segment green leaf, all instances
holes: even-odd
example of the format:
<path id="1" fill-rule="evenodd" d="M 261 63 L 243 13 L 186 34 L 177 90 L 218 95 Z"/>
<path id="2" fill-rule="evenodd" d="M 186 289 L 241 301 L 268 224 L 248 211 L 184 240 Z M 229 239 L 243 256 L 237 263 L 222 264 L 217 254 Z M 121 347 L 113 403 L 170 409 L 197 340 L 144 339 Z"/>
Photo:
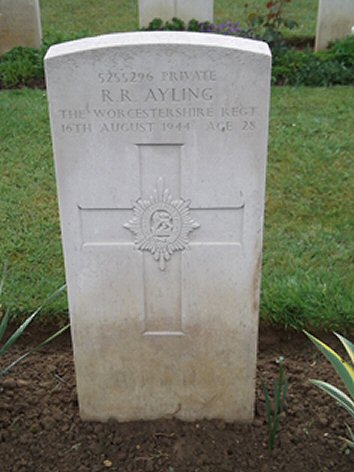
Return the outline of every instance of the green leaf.
<path id="1" fill-rule="evenodd" d="M 281 411 L 285 410 L 284 409 L 286 399 L 289 383 L 288 377 L 287 379 L 286 377 L 283 388 L 283 392 L 281 404 Z"/>
<path id="2" fill-rule="evenodd" d="M 334 332 L 334 333 L 339 339 L 342 343 L 346 350 L 350 358 L 352 363 L 354 364 L 354 344 L 350 341 L 341 335 L 337 334 L 339 333 Z"/>
<path id="3" fill-rule="evenodd" d="M 354 419 L 354 402 L 343 392 L 336 387 L 326 382 L 311 379 L 310 382 L 318 387 L 324 391 L 336 400 L 339 404 L 341 406 L 347 410 L 351 415 Z"/>
<path id="4" fill-rule="evenodd" d="M 348 432 L 348 436 L 350 437 L 346 438 L 341 436 L 338 437 L 343 440 L 346 445 L 347 446 L 351 449 L 354 449 L 354 433 L 349 426 L 350 425 L 346 425 L 346 428 Z"/>
<path id="5" fill-rule="evenodd" d="M 352 398 L 354 398 L 354 371 L 353 367 L 342 359 L 336 352 L 323 342 L 318 339 L 309 333 L 305 331 L 304 332 L 315 345 L 325 356 L 333 366 L 340 377 L 346 386 Z"/>
<path id="6" fill-rule="evenodd" d="M 0 356 L 4 354 L 11 346 L 23 333 L 27 327 L 31 322 L 33 319 L 39 312 L 42 308 L 42 306 L 41 306 L 29 317 L 23 322 L 20 326 L 10 337 L 0 350 Z"/>
<path id="7" fill-rule="evenodd" d="M 3 337 L 6 331 L 8 324 L 10 316 L 10 311 L 8 308 L 5 313 L 1 319 L 0 324 L 0 342 Z"/>
<path id="8" fill-rule="evenodd" d="M 255 21 L 257 18 L 258 20 L 258 16 L 257 14 L 253 12 L 254 13 L 250 13 L 247 18 L 247 20 L 251 23 Z"/>
<path id="9" fill-rule="evenodd" d="M 38 314 L 46 304 L 51 302 L 61 294 L 66 288 L 66 284 L 61 287 L 50 296 L 46 299 L 44 303 L 22 323 L 2 347 L 0 350 L 0 356 L 4 354 L 11 346 L 21 336 L 28 326 L 32 321 Z"/>
<path id="10" fill-rule="evenodd" d="M 6 262 L 3 267 L 3 272 L 2 277 L 0 283 L 0 295 L 2 294 L 3 288 L 5 281 L 6 275 L 7 273 L 8 265 Z"/>
<path id="11" fill-rule="evenodd" d="M 40 344 L 33 349 L 27 352 L 18 358 L 14 361 L 8 366 L 4 369 L 0 371 L 0 377 L 3 376 L 8 373 L 11 369 L 30 355 L 40 349 L 60 335 L 70 327 L 70 324 L 67 324 L 67 325 L 60 329 Z"/>
<path id="12" fill-rule="evenodd" d="M 298 27 L 298 23 L 296 21 L 290 20 L 284 20 L 283 22 L 285 27 L 287 27 L 289 29 L 293 29 Z"/>

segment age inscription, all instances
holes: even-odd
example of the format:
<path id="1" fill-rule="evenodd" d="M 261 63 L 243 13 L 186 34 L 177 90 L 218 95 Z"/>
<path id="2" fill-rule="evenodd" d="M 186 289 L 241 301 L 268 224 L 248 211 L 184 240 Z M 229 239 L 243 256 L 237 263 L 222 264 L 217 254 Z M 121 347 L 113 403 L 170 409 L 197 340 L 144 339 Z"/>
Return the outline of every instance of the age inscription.
<path id="1" fill-rule="evenodd" d="M 185 133 L 197 129 L 215 133 L 252 132 L 257 128 L 257 107 L 253 104 L 245 104 L 237 100 L 225 106 L 219 105 L 216 93 L 217 72 L 213 70 L 203 70 L 161 71 L 157 73 L 146 71 L 111 70 L 97 73 L 98 83 L 97 92 L 92 94 L 92 101 L 81 108 L 58 109 L 62 134 L 75 136 L 90 133 L 104 134 L 109 133 L 172 133 Z"/>

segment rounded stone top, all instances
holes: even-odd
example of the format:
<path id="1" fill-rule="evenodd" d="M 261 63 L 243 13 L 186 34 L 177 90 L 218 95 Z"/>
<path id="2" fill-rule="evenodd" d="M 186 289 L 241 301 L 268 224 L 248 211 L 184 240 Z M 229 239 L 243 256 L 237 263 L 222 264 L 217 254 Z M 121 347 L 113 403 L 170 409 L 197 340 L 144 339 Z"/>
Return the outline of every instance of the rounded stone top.
<path id="1" fill-rule="evenodd" d="M 210 33 L 178 32 L 160 31 L 158 32 L 138 32 L 116 33 L 87 38 L 62 43 L 50 47 L 45 57 L 46 61 L 57 57 L 79 53 L 91 50 L 95 50 L 128 46 L 161 45 L 184 45 L 231 49 L 268 56 L 272 56 L 267 43 L 260 41 L 223 35 Z"/>

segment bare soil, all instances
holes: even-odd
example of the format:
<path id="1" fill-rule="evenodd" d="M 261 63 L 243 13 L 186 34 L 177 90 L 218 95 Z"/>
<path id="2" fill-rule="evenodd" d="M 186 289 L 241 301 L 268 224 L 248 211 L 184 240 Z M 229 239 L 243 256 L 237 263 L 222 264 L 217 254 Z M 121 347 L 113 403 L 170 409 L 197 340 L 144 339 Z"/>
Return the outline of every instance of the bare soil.
<path id="1" fill-rule="evenodd" d="M 308 382 L 309 377 L 323 379 L 342 387 L 330 365 L 303 335 L 265 328 L 261 330 L 257 382 L 257 398 L 255 419 L 252 425 L 229 424 L 218 420 L 187 423 L 172 419 L 147 422 L 119 423 L 112 421 L 105 424 L 80 421 L 78 409 L 70 335 L 64 335 L 40 352 L 35 353 L 0 381 L 0 472 L 102 472 L 107 470 L 125 472 L 242 472 L 257 471 L 318 472 L 322 471 L 347 472 L 354 470 L 354 452 L 350 454 L 343 452 L 341 436 L 346 436 L 345 423 L 350 421 L 349 416 L 337 406 L 335 402 Z M 290 384 L 286 407 L 281 419 L 275 448 L 271 453 L 268 449 L 265 404 L 261 386 L 262 379 L 270 386 L 278 373 L 277 357 L 284 355 Z M 48 335 L 36 325 L 32 332 L 25 334 L 18 344 L 0 362 L 5 365 Z M 324 336 L 334 347 L 338 347 L 333 337 Z"/>

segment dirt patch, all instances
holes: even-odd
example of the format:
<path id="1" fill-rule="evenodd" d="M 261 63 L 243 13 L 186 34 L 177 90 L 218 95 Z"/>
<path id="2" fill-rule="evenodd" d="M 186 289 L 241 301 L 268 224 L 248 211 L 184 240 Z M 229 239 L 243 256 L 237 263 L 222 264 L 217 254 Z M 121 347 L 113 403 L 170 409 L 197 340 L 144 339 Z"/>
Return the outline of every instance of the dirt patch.
<path id="1" fill-rule="evenodd" d="M 253 425 L 226 424 L 222 421 L 204 421 L 187 423 L 176 420 L 163 420 L 147 422 L 121 423 L 111 422 L 104 424 L 80 421 L 78 412 L 72 353 L 69 335 L 65 335 L 15 368 L 12 373 L 0 382 L 0 472 L 99 472 L 107 470 L 125 472 L 155 471 L 172 472 L 240 472 L 257 471 L 317 472 L 321 471 L 348 472 L 354 469 L 354 453 L 347 455 L 341 451 L 342 442 L 338 437 L 346 435 L 345 424 L 351 420 L 334 402 L 308 383 L 308 378 L 320 378 L 340 385 L 330 365 L 302 335 L 263 329 L 260 336 L 260 347 L 258 367 L 256 416 Z M 261 387 L 262 378 L 270 386 L 278 371 L 276 360 L 281 355 L 285 356 L 287 372 L 290 382 L 286 410 L 282 416 L 275 450 L 271 454 L 267 448 L 267 428 L 265 418 L 265 405 Z M 45 333 L 34 332 L 24 336 L 19 345 L 15 346 L 4 360 L 5 365 L 44 337 Z M 331 336 L 331 344 L 336 344 Z"/>

